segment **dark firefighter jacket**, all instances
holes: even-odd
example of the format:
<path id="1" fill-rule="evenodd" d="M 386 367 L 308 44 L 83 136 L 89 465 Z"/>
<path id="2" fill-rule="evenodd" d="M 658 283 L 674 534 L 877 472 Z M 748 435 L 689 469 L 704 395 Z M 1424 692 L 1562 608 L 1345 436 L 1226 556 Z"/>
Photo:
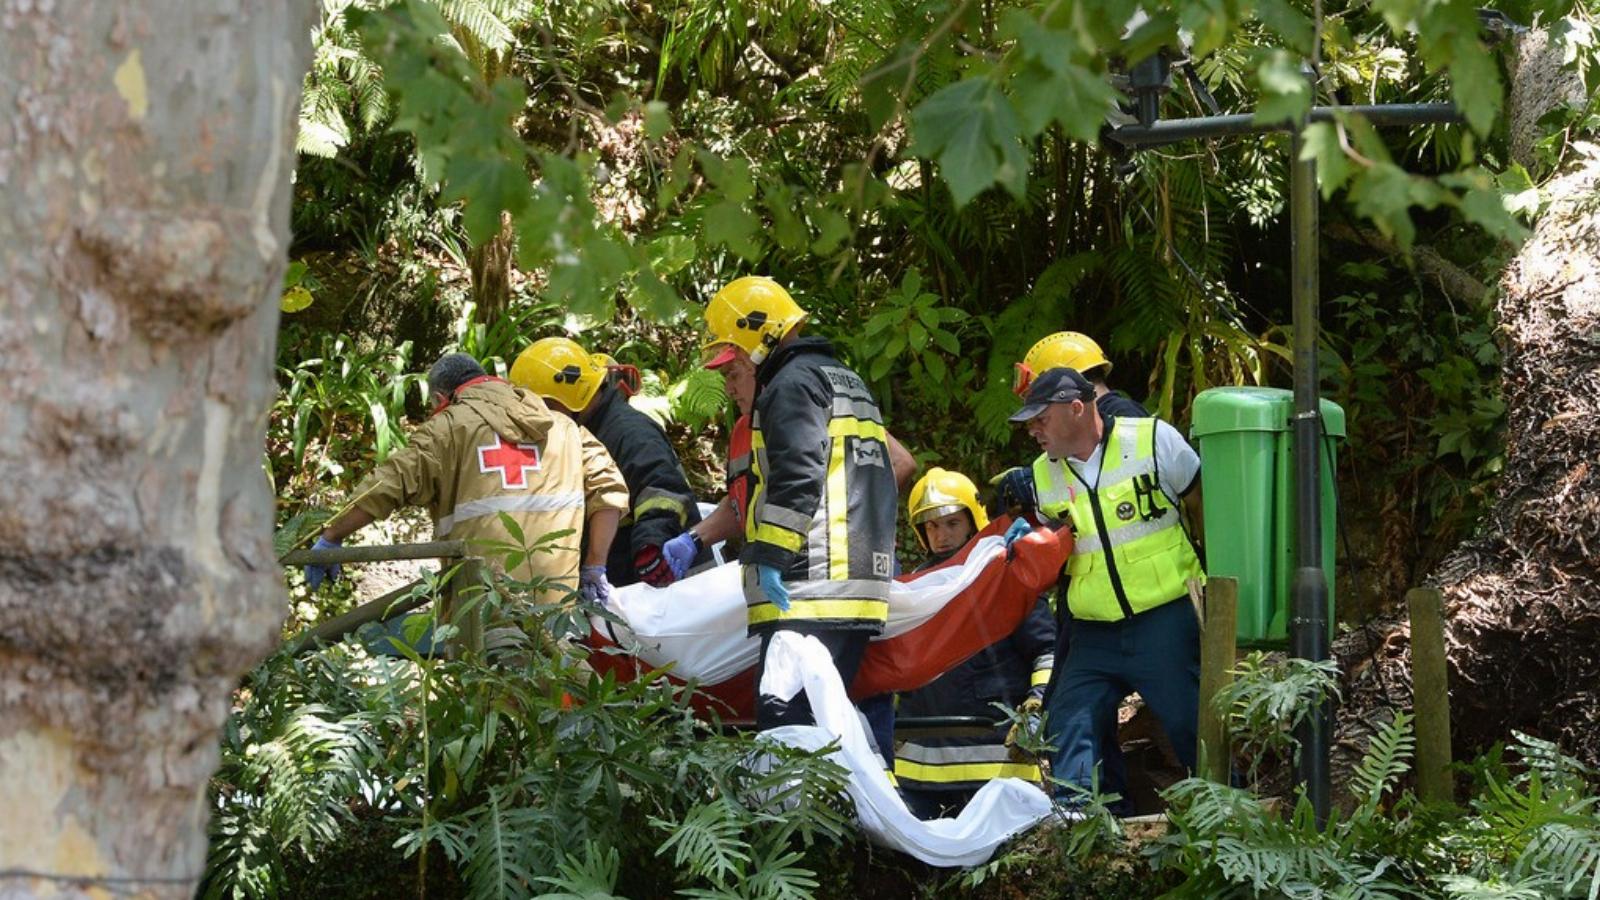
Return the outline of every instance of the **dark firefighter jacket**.
<path id="1" fill-rule="evenodd" d="M 626 397 L 611 384 L 603 385 L 597 404 L 580 422 L 604 445 L 621 472 L 630 496 L 630 508 L 624 515 L 607 560 L 607 577 L 614 586 L 636 583 L 635 556 L 646 547 L 658 547 L 700 521 L 699 511 L 678 459 L 662 429 L 652 419 L 630 406 Z"/>
<path id="2" fill-rule="evenodd" d="M 1055 622 L 1047 600 L 1042 597 L 1017 629 L 924 687 L 898 696 L 897 719 L 940 716 L 972 716 L 992 719 L 1001 715 L 994 703 L 1017 709 L 1028 696 L 1042 697 L 1053 667 L 1056 638 Z M 959 738 L 924 738 L 902 742 L 896 751 L 895 776 L 902 789 L 938 791 L 973 791 L 995 777 L 1018 777 L 1037 782 L 1041 776 L 1035 764 L 1013 760 L 1004 742 L 1009 726 L 1001 726 L 990 736 Z M 937 558 L 918 568 L 918 572 L 943 560 Z"/>
<path id="3" fill-rule="evenodd" d="M 890 464 L 886 433 L 877 403 L 861 378 L 835 359 L 831 345 L 821 338 L 800 338 L 774 351 L 758 368 L 751 437 L 753 485 L 746 520 L 746 544 L 739 559 L 745 566 L 745 592 L 750 632 L 757 635 L 784 626 L 881 632 L 887 616 L 887 600 L 892 576 L 898 491 Z M 778 568 L 790 594 L 790 608 L 784 612 L 768 600 L 757 579 L 757 564 Z"/>

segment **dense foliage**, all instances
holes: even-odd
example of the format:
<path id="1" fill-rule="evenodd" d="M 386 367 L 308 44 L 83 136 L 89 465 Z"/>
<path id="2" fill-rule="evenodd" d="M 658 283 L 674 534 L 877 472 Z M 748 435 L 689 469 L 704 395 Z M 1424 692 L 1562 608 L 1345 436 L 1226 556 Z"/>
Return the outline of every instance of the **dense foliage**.
<path id="1" fill-rule="evenodd" d="M 1503 460 L 1492 288 L 1549 176 L 1598 123 L 1595 99 L 1548 115 L 1533 167 L 1509 161 L 1499 53 L 1466 0 L 1377 0 L 1371 3 L 1222 0 L 1145 4 L 1135 28 L 1128 0 L 662 0 L 326 0 L 302 110 L 292 253 L 266 467 L 279 493 L 284 549 L 312 527 L 426 410 L 417 374 L 443 349 L 465 349 L 501 372 L 532 339 L 563 331 L 646 371 L 641 406 L 665 422 L 705 500 L 716 497 L 728 405 L 716 376 L 698 369 L 698 305 L 729 278 L 758 271 L 783 280 L 880 395 L 892 429 L 921 458 L 984 478 L 1028 453 L 1009 426 L 1011 366 L 1040 335 L 1065 327 L 1095 335 L 1115 361 L 1112 383 L 1181 425 L 1195 393 L 1217 384 L 1286 384 L 1288 366 L 1287 132 L 1129 152 L 1102 134 L 1128 117 L 1128 64 L 1165 46 L 1176 67 L 1162 117 L 1251 112 L 1263 121 L 1294 121 L 1310 106 L 1455 100 L 1466 123 L 1389 132 L 1342 113 L 1303 132 L 1322 174 L 1323 372 L 1351 422 L 1340 475 L 1356 597 L 1340 597 L 1347 620 L 1400 593 L 1475 523 Z M 245 681 L 226 735 L 206 893 L 213 896 L 390 895 L 424 884 L 437 896 L 776 896 L 894 894 L 1141 896 L 1172 886 L 1196 896 L 1592 896 L 1600 871 L 1593 774 L 1531 738 L 1476 763 L 1470 809 L 1424 810 L 1404 790 L 1409 723 L 1396 715 L 1362 767 L 1350 809 L 1323 828 L 1246 790 L 1187 780 L 1171 790 L 1173 833 L 1142 849 L 1106 814 L 1033 835 L 973 873 L 932 873 L 857 844 L 836 794 L 838 770 L 820 759 L 780 752 L 774 772 L 758 766 L 756 745 L 695 724 L 682 697 L 660 681 L 622 686 L 517 640 L 481 659 L 432 658 L 373 635 L 367 644 L 272 658 Z M 1288 729 L 1327 674 L 1253 660 L 1229 694 L 1240 765 L 1264 780 L 1294 752 Z M 1594 88 L 1594 8 L 1562 0 L 1513 0 L 1500 6 L 1516 22 L 1547 24 Z M 483 601 L 527 635 L 561 634 L 563 615 L 523 605 L 524 586 L 499 584 Z M 344 608 L 347 586 L 309 600 L 293 574 L 294 630 Z M 411 648 L 433 621 L 410 623 Z"/>

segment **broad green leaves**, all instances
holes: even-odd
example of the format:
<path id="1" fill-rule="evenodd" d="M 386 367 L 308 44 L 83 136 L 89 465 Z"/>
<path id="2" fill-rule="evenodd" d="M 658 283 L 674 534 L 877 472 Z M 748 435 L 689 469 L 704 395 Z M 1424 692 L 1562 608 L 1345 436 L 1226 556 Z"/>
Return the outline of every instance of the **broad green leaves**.
<path id="1" fill-rule="evenodd" d="M 1021 125 L 1009 99 L 990 77 L 983 75 L 968 78 L 942 88 L 917 107 L 910 116 L 915 137 L 910 153 L 936 159 L 958 206 L 964 205 L 991 184 L 999 183 L 1015 196 L 1022 195 L 1026 182 L 1027 155 L 1023 146 Z"/>
<path id="2" fill-rule="evenodd" d="M 1260 99 L 1254 113 L 1255 122 L 1265 124 L 1297 123 L 1311 107 L 1311 82 L 1294 55 L 1282 50 L 1274 50 L 1268 54 L 1257 70 L 1257 77 L 1260 90 Z"/>

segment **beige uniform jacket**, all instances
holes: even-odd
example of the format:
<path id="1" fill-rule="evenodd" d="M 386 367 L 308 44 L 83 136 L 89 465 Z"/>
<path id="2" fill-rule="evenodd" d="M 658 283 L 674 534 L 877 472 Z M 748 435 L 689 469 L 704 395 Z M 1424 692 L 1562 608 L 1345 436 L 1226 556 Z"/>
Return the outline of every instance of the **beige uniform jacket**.
<path id="1" fill-rule="evenodd" d="M 600 509 L 629 509 L 629 496 L 622 475 L 600 441 L 566 417 L 552 412 L 538 396 L 495 379 L 466 387 L 453 402 L 413 432 L 407 445 L 378 466 L 356 490 L 357 507 L 379 519 L 406 505 L 427 506 L 433 518 L 436 540 L 487 540 L 516 543 L 500 519 L 500 512 L 510 515 L 531 545 L 540 535 L 571 529 L 572 534 L 555 542 L 555 552 L 536 552 L 508 574 L 523 581 L 541 576 L 562 581 L 568 589 L 576 589 L 581 539 L 588 513 Z M 555 590 L 538 599 L 548 603 L 566 595 L 566 590 Z M 504 562 L 491 552 L 485 556 L 496 569 Z"/>

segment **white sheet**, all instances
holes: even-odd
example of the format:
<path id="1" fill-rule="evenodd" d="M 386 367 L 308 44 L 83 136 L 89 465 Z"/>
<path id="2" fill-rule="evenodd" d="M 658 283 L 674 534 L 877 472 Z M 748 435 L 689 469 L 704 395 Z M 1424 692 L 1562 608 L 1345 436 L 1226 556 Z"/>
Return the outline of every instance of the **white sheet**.
<path id="1" fill-rule="evenodd" d="M 599 633 L 613 635 L 619 644 L 639 643 L 638 658 L 655 668 L 674 663 L 672 671 L 680 677 L 716 685 L 756 665 L 760 640 L 746 636 L 746 609 L 742 589 L 740 564 L 732 563 L 711 569 L 661 589 L 640 583 L 615 590 L 611 608 L 627 623 L 620 628 L 596 617 L 591 622 Z M 892 638 L 922 625 L 964 588 L 968 587 L 990 563 L 1004 564 L 1004 546 L 1002 536 L 989 536 L 975 543 L 964 564 L 925 573 L 907 582 L 891 582 L 887 627 L 879 639 Z"/>
<path id="2" fill-rule="evenodd" d="M 994 779 L 983 786 L 957 817 L 923 821 L 912 815 L 882 769 L 882 759 L 874 752 L 828 652 L 816 638 L 783 631 L 774 636 L 759 691 L 787 699 L 805 689 L 817 726 L 785 726 L 763 733 L 762 738 L 816 751 L 837 740 L 840 746 L 830 757 L 850 772 L 847 790 L 854 802 L 861 830 L 874 842 L 901 851 L 934 866 L 971 867 L 987 861 L 1001 843 L 1034 826 L 1052 813 L 1052 802 L 1038 786 L 1017 778 Z"/>

